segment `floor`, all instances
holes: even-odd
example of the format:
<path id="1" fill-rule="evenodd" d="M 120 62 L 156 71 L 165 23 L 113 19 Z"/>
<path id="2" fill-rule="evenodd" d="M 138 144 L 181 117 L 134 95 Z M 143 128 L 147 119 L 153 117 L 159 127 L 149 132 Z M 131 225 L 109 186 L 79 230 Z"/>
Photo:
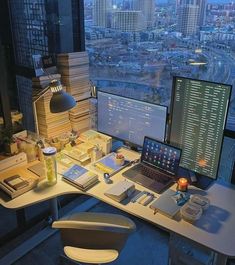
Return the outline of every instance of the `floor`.
<path id="1" fill-rule="evenodd" d="M 137 227 L 137 231 L 130 236 L 125 247 L 117 261 L 112 262 L 113 265 L 117 264 L 122 265 L 126 264 L 145 265 L 167 265 L 168 249 L 168 241 L 169 237 L 167 233 L 135 217 L 129 216 L 135 223 Z M 70 265 L 71 263 L 60 258 L 60 254 L 63 252 L 62 249 L 59 232 L 57 232 L 52 236 L 31 251 L 15 263 L 13 265 L 54 265 L 59 264 Z M 6 242 L 0 249 L 0 255 L 6 253 L 11 249 L 15 247 L 26 239 L 36 231 L 40 231 L 44 227 L 45 223 L 41 222 L 22 235 L 16 238 L 11 242 Z M 122 214 L 128 216 L 127 214 L 104 203 L 100 202 L 89 211 L 100 212 L 106 212 Z M 76 199 L 77 203 L 80 203 L 79 199 Z M 9 218 L 7 222 L 11 222 Z M 73 204 L 77 204 L 74 201 Z"/>
<path id="2" fill-rule="evenodd" d="M 135 233 L 130 236 L 124 249 L 121 253 L 118 259 L 110 264 L 117 265 L 167 265 L 168 255 L 169 236 L 167 232 L 161 230 L 148 223 L 127 214 L 111 206 L 101 202 L 100 202 L 90 209 L 90 211 L 99 212 L 117 213 L 128 216 L 130 218 L 135 222 L 137 229 Z M 60 256 L 63 252 L 59 232 L 57 232 L 28 253 L 16 262 L 13 265 L 69 265 L 74 264 Z M 0 258 L 46 226 L 48 222 L 46 222 L 45 218 L 31 227 L 31 229 L 10 241 L 6 240 L 0 248 Z M 0 222 L 1 234 L 4 233 L 3 223 L 6 229 L 6 233 L 12 225 L 15 225 L 14 213 L 0 207 L 0 213 L 1 217 Z M 86 205 L 90 197 L 84 196 L 80 196 L 80 197 L 73 199 L 60 210 L 61 215 L 67 214 L 79 205 Z M 32 219 L 34 217 L 35 213 L 47 209 L 48 206 L 45 202 L 36 207 L 29 207 L 26 212 L 27 217 Z M 228 265 L 235 265 L 235 263 L 231 262 Z M 2 264 L 6 265 L 10 264 Z"/>

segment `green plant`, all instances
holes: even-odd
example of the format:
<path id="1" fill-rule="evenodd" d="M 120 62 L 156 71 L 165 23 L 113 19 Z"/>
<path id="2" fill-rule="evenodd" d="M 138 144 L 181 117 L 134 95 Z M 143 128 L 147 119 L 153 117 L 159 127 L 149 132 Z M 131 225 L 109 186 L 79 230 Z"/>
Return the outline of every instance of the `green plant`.
<path id="1" fill-rule="evenodd" d="M 15 142 L 15 140 L 13 136 L 13 131 L 11 127 L 6 127 L 0 131 L 0 143 L 3 144 L 10 144 Z"/>

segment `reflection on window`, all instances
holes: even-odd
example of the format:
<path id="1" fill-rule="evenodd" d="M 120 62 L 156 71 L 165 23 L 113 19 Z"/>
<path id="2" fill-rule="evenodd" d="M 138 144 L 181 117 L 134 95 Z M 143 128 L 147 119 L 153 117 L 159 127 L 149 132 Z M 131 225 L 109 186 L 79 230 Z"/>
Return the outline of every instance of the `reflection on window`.
<path id="1" fill-rule="evenodd" d="M 230 182 L 231 180 L 232 175 L 233 165 L 235 161 L 235 139 L 227 138 L 229 137 L 224 137 L 224 142 L 222 151 L 221 156 L 221 160 L 219 169 L 218 173 L 218 177 L 219 179 L 223 179 L 226 181 Z"/>

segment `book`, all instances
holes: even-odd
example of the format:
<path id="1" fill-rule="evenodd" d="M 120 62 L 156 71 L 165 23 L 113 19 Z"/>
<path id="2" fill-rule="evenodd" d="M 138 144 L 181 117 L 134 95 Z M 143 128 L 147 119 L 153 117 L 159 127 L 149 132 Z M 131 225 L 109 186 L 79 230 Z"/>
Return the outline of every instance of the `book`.
<path id="1" fill-rule="evenodd" d="M 74 185 L 80 189 L 82 190 L 86 190 L 94 185 L 98 182 L 98 175 L 95 173 L 94 173 L 79 165 L 76 164 L 74 165 L 64 172 L 62 174 L 64 180 Z"/>
<path id="2" fill-rule="evenodd" d="M 10 175 L 0 180 L 0 189 L 1 189 L 13 199 L 30 190 L 34 188 L 37 184 L 39 180 L 39 178 L 29 177 L 25 177 L 19 174 L 15 174 L 17 175 Z"/>
<path id="3" fill-rule="evenodd" d="M 71 59 L 80 58 L 87 57 L 88 55 L 86 51 L 81 51 L 83 52 L 79 52 L 65 53 L 57 54 L 57 60 L 67 59 Z"/>
<path id="4" fill-rule="evenodd" d="M 177 204 L 177 202 L 174 197 L 176 193 L 174 190 L 170 189 L 168 189 L 156 200 L 150 205 L 150 208 L 153 209 L 153 210 L 165 215 L 170 218 L 173 218 L 179 211 L 181 207 L 181 206 Z"/>
<path id="5" fill-rule="evenodd" d="M 119 182 L 103 193 L 105 194 L 105 195 L 118 202 L 120 202 L 131 195 L 134 191 L 135 189 L 135 185 L 132 183 L 128 181 L 124 180 Z"/>
<path id="6" fill-rule="evenodd" d="M 130 161 L 126 160 L 125 159 L 124 164 L 121 165 L 116 163 L 115 161 L 116 153 L 114 152 L 112 152 L 99 160 L 92 164 L 92 167 L 96 170 L 103 173 L 108 173 L 111 175 L 115 174 L 116 173 L 122 169 L 130 163 Z"/>

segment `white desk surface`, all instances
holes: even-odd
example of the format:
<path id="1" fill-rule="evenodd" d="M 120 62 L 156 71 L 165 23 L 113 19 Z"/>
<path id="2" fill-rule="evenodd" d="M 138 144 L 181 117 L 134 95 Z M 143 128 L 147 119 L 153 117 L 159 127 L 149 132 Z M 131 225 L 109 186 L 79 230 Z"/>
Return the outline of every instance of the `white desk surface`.
<path id="1" fill-rule="evenodd" d="M 43 180 L 38 186 L 38 187 L 12 200 L 0 193 L 0 204 L 5 207 L 11 209 L 17 209 L 25 207 L 62 195 L 75 193 L 82 194 L 86 194 L 96 198 L 133 215 L 152 223 L 165 230 L 176 233 L 182 236 L 207 247 L 214 251 L 229 257 L 235 257 L 235 209 L 234 205 L 235 199 L 235 189 L 233 185 L 225 184 L 215 183 L 206 191 L 197 190 L 196 188 L 192 187 L 189 188 L 190 191 L 206 195 L 210 200 L 211 204 L 208 210 L 204 212 L 200 220 L 193 224 L 188 223 L 180 218 L 171 219 L 159 213 L 153 214 L 153 210 L 150 209 L 149 206 L 143 206 L 140 204 L 130 202 L 126 204 L 117 202 L 104 195 L 104 192 L 116 183 L 124 179 L 121 173 L 126 169 L 124 169 L 111 177 L 113 184 L 106 184 L 104 181 L 102 176 L 99 176 L 100 182 L 86 192 L 82 192 L 75 187 L 61 180 L 61 176 L 59 174 L 57 184 L 53 186 L 47 186 Z M 131 151 L 121 151 L 130 159 L 135 159 L 139 155 Z M 135 183 L 136 189 L 141 190 L 147 190 L 147 189 Z M 19 173 L 19 170 L 14 169 L 12 172 Z M 26 168 L 27 174 L 34 174 L 30 173 Z"/>

